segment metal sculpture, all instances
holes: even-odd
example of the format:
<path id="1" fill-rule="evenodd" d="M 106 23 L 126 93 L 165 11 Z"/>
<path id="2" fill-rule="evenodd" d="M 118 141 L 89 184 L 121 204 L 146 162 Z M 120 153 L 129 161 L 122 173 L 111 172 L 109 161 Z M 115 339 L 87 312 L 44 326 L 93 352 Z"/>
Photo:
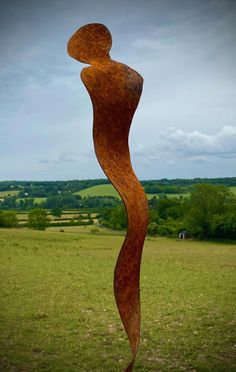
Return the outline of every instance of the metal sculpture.
<path id="1" fill-rule="evenodd" d="M 133 356 L 132 360 L 126 371 L 132 370 L 140 339 L 140 265 L 143 246 L 146 233 L 148 217 L 148 206 L 145 194 L 132 168 L 128 143 L 129 132 L 133 116 L 137 107 L 142 91 L 143 79 L 137 72 L 125 65 L 111 59 L 109 53 L 112 43 L 112 37 L 107 27 L 98 23 L 94 23 L 83 26 L 73 34 L 68 43 L 68 54 L 78 61 L 92 65 L 83 69 L 81 73 L 81 78 L 92 100 L 94 117 L 93 130 L 94 145 L 97 158 L 102 168 L 120 195 L 125 205 L 128 219 L 128 227 L 126 236 L 118 257 L 114 274 L 114 292 L 118 310 L 129 340 Z"/>

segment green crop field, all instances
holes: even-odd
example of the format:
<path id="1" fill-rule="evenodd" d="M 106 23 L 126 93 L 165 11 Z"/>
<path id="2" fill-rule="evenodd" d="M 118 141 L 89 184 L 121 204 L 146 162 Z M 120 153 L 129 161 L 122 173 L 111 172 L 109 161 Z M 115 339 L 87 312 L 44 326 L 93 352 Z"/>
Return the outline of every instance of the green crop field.
<path id="1" fill-rule="evenodd" d="M 5 372 L 32 371 L 58 372 L 89 371 L 122 371 L 130 358 L 128 343 L 119 319 L 113 296 L 113 271 L 117 255 L 123 240 L 123 236 L 107 234 L 108 230 L 100 230 L 99 234 L 84 233 L 92 230 L 82 227 L 71 227 L 61 232 L 53 228 L 40 232 L 23 229 L 0 229 L 0 370 Z M 235 287 L 236 245 L 174 240 L 163 238 L 147 238 L 145 245 L 141 276 L 142 324 L 142 334 L 140 347 L 135 368 L 136 371 L 236 371 L 235 356 L 236 345 L 235 338 Z"/>

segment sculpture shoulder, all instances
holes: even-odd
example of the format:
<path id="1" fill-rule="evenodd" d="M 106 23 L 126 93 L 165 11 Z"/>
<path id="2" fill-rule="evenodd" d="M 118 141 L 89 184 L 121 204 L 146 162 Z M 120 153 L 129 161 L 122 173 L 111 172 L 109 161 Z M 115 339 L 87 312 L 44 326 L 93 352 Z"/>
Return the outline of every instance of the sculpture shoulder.
<path id="1" fill-rule="evenodd" d="M 80 76 L 81 76 L 81 80 L 85 83 L 86 83 L 86 80 L 94 74 L 94 68 L 91 66 L 87 67 L 86 67 L 82 69 Z"/>
<path id="2" fill-rule="evenodd" d="M 140 74 L 128 66 L 124 64 L 115 61 L 111 61 L 108 63 L 95 66 L 91 66 L 84 68 L 81 72 L 81 79 L 86 87 L 90 94 L 102 95 L 106 94 L 110 96 L 119 91 L 123 98 L 124 94 L 131 95 L 140 96 L 142 91 L 143 83 L 143 79 Z"/>
<path id="3" fill-rule="evenodd" d="M 120 64 L 127 72 L 130 77 L 137 80 L 141 83 L 143 83 L 144 80 L 142 76 L 135 70 L 124 64 Z"/>
<path id="4" fill-rule="evenodd" d="M 143 84 L 143 78 L 138 72 L 126 65 L 115 61 L 110 61 L 112 62 L 106 65 L 102 65 L 99 67 L 92 66 L 86 67 L 81 71 L 81 78 L 84 83 L 86 83 L 86 80 L 90 80 L 92 78 L 97 78 L 102 77 L 100 78 L 107 76 L 115 78 L 116 77 L 126 79 L 133 80 L 137 82 L 141 85 Z"/>
<path id="5" fill-rule="evenodd" d="M 86 87 L 90 89 L 95 88 L 97 89 L 99 84 L 105 80 L 106 80 L 107 74 L 107 69 L 105 69 L 101 67 L 90 66 L 85 68 L 81 71 L 80 77 L 81 75 L 81 79 Z"/>

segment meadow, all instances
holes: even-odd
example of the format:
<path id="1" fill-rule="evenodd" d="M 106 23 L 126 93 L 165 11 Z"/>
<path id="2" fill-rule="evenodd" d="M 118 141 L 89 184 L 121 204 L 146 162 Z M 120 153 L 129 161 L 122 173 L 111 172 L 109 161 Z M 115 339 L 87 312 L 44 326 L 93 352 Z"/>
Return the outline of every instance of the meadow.
<path id="1" fill-rule="evenodd" d="M 103 185 L 98 185 L 90 187 L 87 188 L 77 192 L 74 194 L 77 194 L 83 197 L 86 197 L 91 196 L 89 197 L 96 196 L 111 196 L 115 197 L 120 198 L 120 197 L 118 193 L 114 187 L 110 184 L 101 184 Z"/>
<path id="2" fill-rule="evenodd" d="M 92 227 L 65 227 L 62 233 L 56 226 L 42 232 L 23 229 L 0 229 L 0 236 L 0 367 L 1 371 L 27 372 L 36 371 L 58 372 L 89 371 L 123 371 L 129 360 L 130 356 L 128 343 L 118 315 L 113 295 L 113 272 L 116 258 L 124 237 L 103 228 L 94 232 Z M 236 349 L 235 330 L 235 288 L 236 246 L 230 244 L 190 241 L 182 241 L 164 238 L 147 238 L 144 250 L 141 276 L 142 330 L 141 343 L 134 371 L 236 371 L 235 356 Z"/>
<path id="3" fill-rule="evenodd" d="M 104 197 L 108 196 L 120 198 L 119 194 L 114 187 L 110 184 L 100 184 L 90 187 L 86 187 L 79 191 L 73 191 L 73 195 L 79 195 L 84 198 L 87 197 Z M 40 204 L 46 202 L 47 198 L 46 196 L 38 197 L 18 197 L 19 191 L 15 190 L 9 190 L 7 191 L 0 191 L 0 199 L 4 200 L 4 197 L 8 197 L 13 196 L 17 197 L 17 203 L 19 203 L 28 199 L 34 199 L 34 203 Z M 152 194 L 150 193 L 146 194 L 148 199 L 152 199 L 155 195 L 157 198 L 161 195 L 165 195 L 169 198 L 177 198 L 181 197 L 185 198 L 190 196 L 190 189 L 187 193 L 183 188 L 183 192 L 177 193 L 159 194 L 161 193 Z M 228 188 L 232 193 L 236 195 L 236 186 L 228 187 Z"/>
<path id="4" fill-rule="evenodd" d="M 0 198 L 3 198 L 7 196 L 16 196 L 18 193 L 18 191 L 13 190 L 9 190 L 7 191 L 0 191 Z"/>
<path id="5" fill-rule="evenodd" d="M 91 196 L 89 197 L 96 196 L 111 196 L 116 197 L 120 199 L 120 197 L 118 193 L 115 189 L 111 184 L 106 184 L 108 185 L 98 185 L 87 188 L 77 192 L 75 194 L 79 195 L 83 197 L 86 197 Z M 168 194 L 168 197 L 178 197 L 182 196 L 184 197 L 189 196 L 189 193 L 184 193 L 186 194 Z M 150 199 L 155 196 L 158 197 L 158 195 L 156 194 L 146 194 L 148 199 Z"/>
<path id="6" fill-rule="evenodd" d="M 75 193 L 83 197 L 102 196 L 114 196 L 120 198 L 119 194 L 117 192 L 114 187 L 110 184 L 105 184 L 107 185 L 98 185 L 87 188 L 82 190 Z M 166 194 L 166 196 L 170 198 L 177 197 L 187 197 L 190 195 L 190 191 L 185 193 L 173 194 Z M 147 194 L 147 198 L 150 199 L 155 196 L 158 197 L 158 195 L 156 194 Z M 235 194 L 236 194 L 236 187 L 229 187 L 230 190 Z"/>

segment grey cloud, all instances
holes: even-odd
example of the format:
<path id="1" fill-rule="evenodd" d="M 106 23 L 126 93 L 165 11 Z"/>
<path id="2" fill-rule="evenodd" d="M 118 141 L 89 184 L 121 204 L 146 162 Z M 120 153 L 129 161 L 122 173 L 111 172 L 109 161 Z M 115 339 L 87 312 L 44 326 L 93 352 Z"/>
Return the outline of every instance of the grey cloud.
<path id="1" fill-rule="evenodd" d="M 233 160 L 235 135 L 233 129 L 236 119 L 235 61 L 236 55 L 235 0 L 181 0 L 177 1 L 153 0 L 145 2 L 141 0 L 125 1 L 108 0 L 84 2 L 76 0 L 58 0 L 33 2 L 28 0 L 4 0 L 1 12 L 3 31 L 0 35 L 2 53 L 0 74 L 1 126 L 0 144 L 1 160 L 1 179 L 14 178 L 55 178 L 95 177 L 102 174 L 94 154 L 92 140 L 92 104 L 79 76 L 82 65 L 68 57 L 66 50 L 66 42 L 71 33 L 82 24 L 97 21 L 106 24 L 113 34 L 112 58 L 127 64 L 141 73 L 145 80 L 143 94 L 131 128 L 130 142 L 132 158 L 140 178 L 169 177 L 179 177 L 185 165 L 184 176 L 205 175 L 211 176 L 219 168 L 219 174 L 231 175 L 235 168 Z M 178 128 L 165 131 L 173 124 Z M 229 127 L 222 128 L 222 123 L 227 123 Z M 68 152 L 75 149 L 77 155 Z M 222 170 L 222 162 L 227 163 Z"/>
<path id="2" fill-rule="evenodd" d="M 63 153 L 56 157 L 52 158 L 48 158 L 42 159 L 37 162 L 40 164 L 52 164 L 57 165 L 55 164 L 71 163 L 76 161 L 76 155 L 72 152 L 68 153 Z"/>
<path id="3" fill-rule="evenodd" d="M 134 159 L 138 159 L 145 163 L 151 163 L 151 162 L 165 157 L 166 161 L 166 164 L 170 165 L 175 163 L 175 158 L 186 157 L 190 158 L 194 161 L 200 163 L 207 163 L 211 158 L 232 159 L 236 158 L 236 127 L 228 126 L 223 126 L 221 130 L 214 134 L 206 134 L 198 131 L 186 132 L 180 129 L 171 128 L 167 131 L 161 132 L 155 146 L 149 147 L 140 146 L 133 150 L 133 155 Z"/>
<path id="4" fill-rule="evenodd" d="M 199 157 L 213 157 L 211 156 L 222 158 L 232 158 L 236 157 L 236 127 L 228 126 L 224 126 L 218 133 L 212 134 L 205 134 L 198 131 L 189 132 L 185 132 L 180 129 L 176 129 L 172 128 L 169 132 L 163 133 L 161 138 L 162 142 L 160 147 L 165 151 L 176 153 L 184 156 Z"/>

